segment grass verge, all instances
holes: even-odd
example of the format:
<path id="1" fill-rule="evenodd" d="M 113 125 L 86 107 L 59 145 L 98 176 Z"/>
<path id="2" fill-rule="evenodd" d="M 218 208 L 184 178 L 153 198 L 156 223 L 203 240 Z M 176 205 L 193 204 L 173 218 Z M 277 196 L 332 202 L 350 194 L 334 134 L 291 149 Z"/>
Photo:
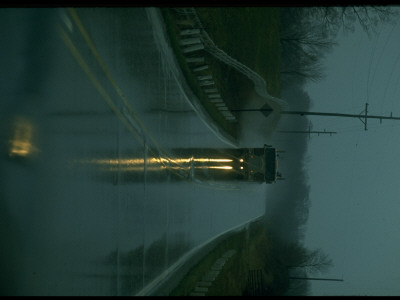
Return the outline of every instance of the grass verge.
<path id="1" fill-rule="evenodd" d="M 207 273 L 218 258 L 231 249 L 235 249 L 236 253 L 228 260 L 217 277 L 208 290 L 206 296 L 240 296 L 244 294 L 246 290 L 249 270 L 259 269 L 263 269 L 264 286 L 267 287 L 273 284 L 274 267 L 267 270 L 265 268 L 270 250 L 270 244 L 265 228 L 265 223 L 261 221 L 250 224 L 249 229 L 244 229 L 233 234 L 220 243 L 196 265 L 191 269 L 180 283 L 170 294 L 170 296 L 185 296 L 193 292 L 197 282 Z"/>
<path id="2" fill-rule="evenodd" d="M 200 19 L 211 38 L 218 47 L 229 55 L 258 73 L 266 82 L 268 91 L 272 96 L 280 97 L 280 38 L 279 34 L 280 14 L 279 8 L 267 7 L 245 8 L 217 8 L 197 7 L 196 10 Z M 180 38 L 180 28 L 177 23 L 177 18 L 172 9 L 165 7 L 161 9 L 170 43 L 177 60 L 189 86 L 207 112 L 220 128 L 235 139 L 238 139 L 238 123 L 227 121 L 214 104 L 210 102 L 202 87 L 200 87 L 196 77 L 202 73 L 193 74 L 182 52 L 179 44 Z M 205 63 L 209 65 L 207 72 L 212 74 L 215 84 L 229 109 L 240 109 L 247 103 L 254 84 L 244 75 L 204 51 Z"/>

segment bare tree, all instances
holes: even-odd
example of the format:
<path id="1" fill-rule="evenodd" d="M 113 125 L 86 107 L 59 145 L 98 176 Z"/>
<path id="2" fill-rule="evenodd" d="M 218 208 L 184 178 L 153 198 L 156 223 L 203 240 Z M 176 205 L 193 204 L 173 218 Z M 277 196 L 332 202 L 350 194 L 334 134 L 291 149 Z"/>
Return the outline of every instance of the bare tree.
<path id="1" fill-rule="evenodd" d="M 314 81 L 318 81 L 323 78 L 323 66 L 320 60 L 317 56 L 311 55 L 307 53 L 303 53 L 303 56 L 298 55 L 296 63 L 287 64 L 283 64 L 281 71 L 281 75 L 285 77 L 295 77 L 294 81 L 304 81 L 309 80 Z M 284 78 L 285 82 L 290 81 L 286 78 Z"/>
<path id="2" fill-rule="evenodd" d="M 379 24 L 386 23 L 391 24 L 396 22 L 400 10 L 396 7 L 386 6 L 325 6 L 319 7 L 287 7 L 281 9 L 281 55 L 282 59 L 281 70 L 281 77 L 283 85 L 287 87 L 296 82 L 304 82 L 308 80 L 317 81 L 323 78 L 324 74 L 321 62 L 326 54 L 331 50 L 336 43 L 335 40 L 341 29 L 345 33 L 354 31 L 356 24 L 359 24 L 364 31 L 369 37 L 376 32 Z"/>
<path id="3" fill-rule="evenodd" d="M 320 273 L 326 272 L 331 266 L 332 268 L 333 263 L 332 259 L 328 258 L 330 257 L 320 249 L 315 249 L 317 250 L 308 251 L 307 255 L 306 255 L 301 263 L 298 267 L 305 269 L 305 270 L 307 274 Z"/>
<path id="4" fill-rule="evenodd" d="M 335 43 L 328 35 L 326 31 L 321 30 L 313 23 L 310 12 L 301 8 L 283 8 L 281 14 L 282 25 L 280 34 L 282 57 L 281 73 L 283 84 L 287 86 L 299 81 L 304 82 L 307 80 L 317 81 L 323 78 L 323 70 L 321 62 L 324 56 L 331 50 Z"/>
<path id="5" fill-rule="evenodd" d="M 394 23 L 399 15 L 399 11 L 398 7 L 392 6 L 369 6 L 347 6 L 337 7 L 331 6 L 317 7 L 303 8 L 303 14 L 308 18 L 311 23 L 315 24 L 332 37 L 336 37 L 341 28 L 345 32 L 353 32 L 355 28 L 355 24 L 358 23 L 367 35 L 370 37 L 372 33 L 376 33 L 376 30 L 379 24 L 386 23 Z"/>
<path id="6" fill-rule="evenodd" d="M 327 271 L 333 264 L 333 262 L 326 253 L 323 252 L 322 249 L 310 250 L 304 248 L 301 244 L 292 242 L 294 243 L 286 243 L 281 245 L 280 252 L 281 255 L 280 260 L 281 263 L 292 272 L 296 270 L 297 272 L 301 271 L 307 274 L 322 273 Z"/>
<path id="7" fill-rule="evenodd" d="M 328 50 L 337 43 L 332 39 L 330 37 L 327 31 L 323 31 L 316 25 L 309 22 L 309 20 L 302 20 L 300 25 L 290 30 L 283 30 L 281 33 L 281 43 L 286 44 L 299 46 L 303 47 L 305 52 L 310 52 L 316 54 Z"/>

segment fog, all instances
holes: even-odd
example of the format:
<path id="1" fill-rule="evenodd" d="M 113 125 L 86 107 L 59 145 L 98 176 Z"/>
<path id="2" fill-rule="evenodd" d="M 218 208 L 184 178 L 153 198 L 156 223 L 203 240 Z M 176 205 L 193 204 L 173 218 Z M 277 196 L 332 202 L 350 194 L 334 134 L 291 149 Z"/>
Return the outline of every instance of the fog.
<path id="1" fill-rule="evenodd" d="M 1 41 L 3 46 L 0 63 L 3 67 L 0 89 L 2 93 L 0 126 L 0 208 L 2 251 L 0 258 L 1 274 L 0 293 L 10 295 L 135 295 L 151 283 L 157 275 L 169 268 L 177 257 L 204 243 L 219 234 L 261 215 L 264 210 L 265 185 L 241 185 L 237 187 L 221 185 L 217 182 L 205 183 L 183 179 L 179 182 L 163 174 L 162 165 L 143 162 L 161 161 L 161 154 L 172 148 L 217 147 L 226 146 L 196 113 L 169 114 L 168 109 L 186 111 L 191 108 L 163 53 L 158 49 L 145 8 L 122 9 L 56 9 L 0 10 L 2 29 Z M 159 172 L 149 170 L 157 165 Z M 250 206 L 246 198 L 252 199 Z"/>
<path id="2" fill-rule="evenodd" d="M 260 108 L 267 103 L 275 110 L 267 117 L 261 112 L 241 112 L 240 147 L 261 147 L 264 143 L 272 145 L 280 151 L 278 161 L 278 171 L 283 174 L 284 180 L 267 186 L 266 215 L 271 231 L 283 238 L 292 241 L 303 241 L 305 232 L 305 226 L 308 216 L 308 211 L 311 204 L 309 198 L 310 187 L 308 183 L 308 178 L 305 166 L 307 159 L 306 154 L 309 138 L 309 134 L 299 133 L 284 133 L 279 131 L 304 131 L 309 129 L 309 118 L 302 116 L 279 114 L 280 108 L 273 101 L 269 101 L 253 92 L 244 108 Z M 297 110 L 308 111 L 311 105 L 311 101 L 307 93 L 300 87 L 294 87 L 283 91 L 281 97 L 289 105 L 283 110 Z"/>
<path id="3" fill-rule="evenodd" d="M 308 117 L 282 114 L 276 128 L 268 141 L 279 150 L 284 152 L 279 153 L 278 164 L 278 170 L 282 173 L 285 180 L 282 182 L 278 181 L 269 188 L 266 207 L 266 216 L 272 228 L 269 228 L 283 238 L 295 241 L 304 239 L 304 226 L 308 217 L 308 211 L 311 204 L 309 197 L 310 187 L 308 183 L 308 178 L 305 166 L 307 159 L 306 154 L 309 138 L 308 134 L 300 133 L 284 133 L 278 131 L 297 131 L 308 130 L 309 126 L 309 122 Z M 309 96 L 300 88 L 294 88 L 289 90 L 283 91 L 281 98 L 285 100 L 289 105 L 287 110 L 300 110 L 307 111 L 311 105 Z"/>

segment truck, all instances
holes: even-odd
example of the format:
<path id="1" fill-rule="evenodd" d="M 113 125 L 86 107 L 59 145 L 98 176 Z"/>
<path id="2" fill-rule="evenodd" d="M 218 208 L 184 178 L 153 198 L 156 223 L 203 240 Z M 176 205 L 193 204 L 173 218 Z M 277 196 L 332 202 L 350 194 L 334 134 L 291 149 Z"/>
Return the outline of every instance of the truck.
<path id="1" fill-rule="evenodd" d="M 174 149 L 173 153 L 175 157 L 179 157 L 179 161 L 190 161 L 191 174 L 196 178 L 202 180 L 242 181 L 264 183 L 270 184 L 282 179 L 282 175 L 278 171 L 278 150 L 270 145 L 264 144 L 264 146 L 259 148 L 201 148 L 179 149 Z"/>
<path id="2" fill-rule="evenodd" d="M 246 148 L 242 149 L 242 154 L 239 159 L 239 171 L 243 180 L 253 182 L 264 182 L 269 184 L 277 181 L 281 177 L 278 171 L 277 149 L 265 144 L 263 148 Z"/>

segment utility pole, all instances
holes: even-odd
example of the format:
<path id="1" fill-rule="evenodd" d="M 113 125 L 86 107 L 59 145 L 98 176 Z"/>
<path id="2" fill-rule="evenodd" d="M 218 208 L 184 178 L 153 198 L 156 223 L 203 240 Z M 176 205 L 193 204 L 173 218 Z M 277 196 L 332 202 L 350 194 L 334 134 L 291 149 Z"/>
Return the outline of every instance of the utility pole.
<path id="1" fill-rule="evenodd" d="M 371 118 L 376 119 L 380 119 L 381 124 L 383 119 L 400 120 L 400 117 L 393 117 L 391 112 L 390 116 L 386 116 L 368 115 L 368 102 L 365 108 L 360 114 L 354 114 L 332 113 L 317 112 L 299 111 L 281 111 L 280 114 L 295 114 L 303 116 L 306 115 L 317 115 L 324 116 L 345 117 L 358 118 L 364 125 L 364 129 L 367 130 L 367 120 Z M 231 112 L 248 112 L 257 111 L 262 112 L 267 117 L 273 110 L 267 104 L 259 109 L 232 109 Z"/>
<path id="2" fill-rule="evenodd" d="M 308 133 L 309 135 L 309 140 L 311 137 L 311 133 L 316 133 L 319 137 L 319 134 L 330 134 L 331 137 L 333 135 L 331 134 L 336 134 L 337 132 L 330 131 L 326 131 L 324 128 L 324 131 L 311 131 L 311 124 L 309 124 L 309 129 L 308 131 L 294 130 L 290 131 L 284 130 L 280 130 L 276 132 L 285 133 Z"/>
<path id="3" fill-rule="evenodd" d="M 285 133 L 307 133 L 312 134 L 310 133 L 315 133 L 319 135 L 320 134 L 328 134 L 333 135 L 331 134 L 335 134 L 338 132 L 326 131 L 327 130 L 321 131 L 313 131 L 307 130 L 309 131 L 278 131 L 276 132 Z"/>

